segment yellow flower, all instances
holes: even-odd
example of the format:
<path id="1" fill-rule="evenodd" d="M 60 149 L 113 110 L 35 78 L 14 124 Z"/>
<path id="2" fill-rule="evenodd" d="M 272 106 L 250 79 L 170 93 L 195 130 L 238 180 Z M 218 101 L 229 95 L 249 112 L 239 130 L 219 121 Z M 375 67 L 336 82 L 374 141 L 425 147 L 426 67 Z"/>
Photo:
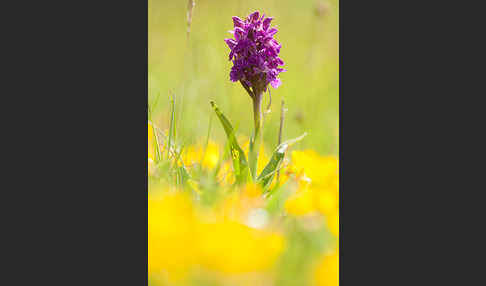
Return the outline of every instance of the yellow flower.
<path id="1" fill-rule="evenodd" d="M 242 224 L 232 221 L 224 220 L 213 223 L 203 225 L 200 232 L 201 254 L 201 261 L 203 266 L 207 269 L 229 274 L 243 273 L 263 271 L 271 268 L 284 248 L 284 238 L 279 234 L 251 228 Z"/>
<path id="2" fill-rule="evenodd" d="M 219 161 L 219 145 L 213 141 L 210 140 L 208 143 L 205 154 L 204 158 L 203 163 L 202 163 L 204 167 L 212 169 L 216 167 Z"/>
<path id="3" fill-rule="evenodd" d="M 313 189 L 313 191 L 316 203 L 316 206 L 319 211 L 324 214 L 331 214 L 336 212 L 339 208 L 338 202 L 339 198 L 339 194 L 333 190 L 327 189 Z"/>
<path id="4" fill-rule="evenodd" d="M 310 179 L 313 185 L 325 187 L 331 186 L 336 184 L 336 178 L 339 174 L 338 163 L 338 159 L 332 156 L 322 157 L 316 152 L 313 150 L 307 150 L 303 151 L 293 151 L 291 154 L 291 162 L 289 166 L 288 172 L 294 174 L 298 177 L 304 176 Z"/>
<path id="5" fill-rule="evenodd" d="M 285 210 L 290 214 L 298 216 L 306 215 L 319 212 L 324 216 L 327 225 L 330 232 L 336 236 L 339 236 L 339 217 L 338 194 L 325 190 L 310 188 L 306 188 L 303 190 L 299 190 L 288 199 L 285 203 Z"/>
<path id="6" fill-rule="evenodd" d="M 225 219 L 223 213 L 217 213 L 208 216 L 197 212 L 186 193 L 178 191 L 173 192 L 165 189 L 158 192 L 154 190 L 149 194 L 148 209 L 148 274 L 155 277 L 162 276 L 172 282 L 180 281 L 186 277 L 195 266 L 222 274 L 231 274 L 250 273 L 264 271 L 272 267 L 283 250 L 285 245 L 284 237 L 277 233 L 266 230 L 252 228 L 234 220 Z M 241 192 L 235 193 L 250 200 L 260 198 L 260 196 L 254 197 L 258 192 L 257 187 L 247 186 Z M 236 198 L 235 202 L 243 201 Z"/>
<path id="7" fill-rule="evenodd" d="M 301 191 L 294 194 L 285 202 L 285 208 L 288 213 L 295 215 L 305 215 L 316 211 L 315 203 L 314 199 L 314 195 L 310 189 L 306 189 L 303 191 Z"/>
<path id="8" fill-rule="evenodd" d="M 334 253 L 325 255 L 317 267 L 315 274 L 315 279 L 317 286 L 339 286 L 339 252 L 337 249 Z"/>
<path id="9" fill-rule="evenodd" d="M 260 185 L 256 184 L 250 184 L 252 183 L 245 185 L 242 190 L 242 193 L 246 196 L 252 198 L 258 197 L 262 195 L 262 190 Z"/>
<path id="10" fill-rule="evenodd" d="M 317 212 L 321 213 L 324 217 L 329 230 L 336 236 L 339 236 L 339 189 L 338 162 L 337 158 L 329 156 L 327 157 L 322 157 L 312 150 L 294 151 L 291 155 L 291 162 L 286 172 L 296 175 L 299 185 L 298 189 L 285 203 L 285 208 L 288 213 L 299 216 Z"/>
<path id="11" fill-rule="evenodd" d="M 218 171 L 217 178 L 218 182 L 224 186 L 228 186 L 234 184 L 235 180 L 234 174 L 233 171 L 232 162 L 230 161 L 225 161 L 221 166 L 219 170 Z"/>
<path id="12" fill-rule="evenodd" d="M 190 146 L 184 151 L 182 157 L 183 161 L 186 166 L 190 166 L 201 163 L 203 167 L 208 169 L 212 169 L 216 167 L 219 161 L 219 145 L 213 141 L 210 140 L 208 143 L 206 150 L 205 151 L 204 145 L 198 144 Z"/>
<path id="13" fill-rule="evenodd" d="M 166 190 L 162 194 L 157 193 L 149 195 L 148 204 L 148 270 L 149 274 L 161 275 L 166 274 L 170 280 L 177 280 L 183 278 L 187 274 L 191 267 L 196 261 L 195 256 L 196 248 L 193 240 L 196 236 L 196 219 L 190 199 L 183 192 L 170 193 Z"/>
<path id="14" fill-rule="evenodd" d="M 149 157 L 148 160 L 148 175 L 151 176 L 153 175 L 155 171 L 155 167 L 154 166 L 155 164 L 152 158 Z"/>
<path id="15" fill-rule="evenodd" d="M 337 237 L 339 237 L 339 213 L 337 210 L 337 212 L 330 214 L 326 215 L 326 221 L 328 228 L 331 233 Z"/>

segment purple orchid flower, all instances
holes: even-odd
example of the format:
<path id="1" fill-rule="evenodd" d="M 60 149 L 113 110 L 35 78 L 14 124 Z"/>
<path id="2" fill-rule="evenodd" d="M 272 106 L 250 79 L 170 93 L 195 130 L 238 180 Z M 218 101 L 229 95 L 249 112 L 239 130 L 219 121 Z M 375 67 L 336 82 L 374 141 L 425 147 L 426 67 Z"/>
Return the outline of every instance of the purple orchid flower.
<path id="1" fill-rule="evenodd" d="M 279 73 L 286 71 L 278 66 L 284 65 L 283 60 L 278 57 L 281 46 L 273 37 L 278 31 L 275 27 L 270 28 L 270 24 L 273 18 L 262 16 L 256 11 L 248 16 L 245 20 L 235 16 L 233 18 L 234 30 L 229 31 L 234 35 L 234 39 L 230 38 L 224 40 L 230 49 L 229 58 L 234 63 L 230 73 L 230 78 L 232 82 L 240 81 L 251 96 L 259 96 L 266 90 L 269 82 L 273 88 L 278 88 L 282 82 L 278 77 Z"/>

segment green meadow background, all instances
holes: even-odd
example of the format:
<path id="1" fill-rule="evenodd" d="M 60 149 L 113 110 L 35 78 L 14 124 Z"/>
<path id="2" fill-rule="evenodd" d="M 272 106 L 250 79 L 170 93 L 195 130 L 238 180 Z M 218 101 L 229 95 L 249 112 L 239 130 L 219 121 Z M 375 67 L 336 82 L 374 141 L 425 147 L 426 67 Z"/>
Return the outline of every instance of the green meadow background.
<path id="1" fill-rule="evenodd" d="M 227 32 L 232 29 L 232 16 L 245 17 L 256 9 L 274 18 L 271 24 L 279 29 L 276 38 L 282 45 L 280 56 L 284 61 L 287 72 L 279 74 L 283 84 L 277 89 L 271 89 L 272 102 L 271 111 L 265 118 L 263 135 L 267 154 L 277 145 L 281 99 L 285 100 L 287 111 L 284 125 L 283 140 L 296 137 L 307 131 L 308 135 L 296 148 L 312 148 L 323 155 L 338 154 L 339 116 L 339 105 L 338 0 L 317 1 L 313 0 L 224 0 L 195 0 L 190 34 L 187 38 L 187 0 L 149 0 L 148 23 L 148 52 L 149 104 L 153 110 L 150 115 L 152 121 L 163 130 L 168 129 L 170 109 L 170 94 L 176 95 L 176 115 L 177 141 L 183 145 L 204 141 L 207 136 L 211 120 L 210 138 L 222 144 L 226 143 L 226 138 L 218 120 L 214 115 L 209 102 L 214 100 L 236 128 L 238 135 L 250 136 L 253 128 L 251 99 L 239 83 L 229 81 L 229 74 L 232 64 L 228 59 L 229 49 L 223 39 L 233 36 Z M 267 92 L 263 106 L 268 105 L 269 97 Z"/>

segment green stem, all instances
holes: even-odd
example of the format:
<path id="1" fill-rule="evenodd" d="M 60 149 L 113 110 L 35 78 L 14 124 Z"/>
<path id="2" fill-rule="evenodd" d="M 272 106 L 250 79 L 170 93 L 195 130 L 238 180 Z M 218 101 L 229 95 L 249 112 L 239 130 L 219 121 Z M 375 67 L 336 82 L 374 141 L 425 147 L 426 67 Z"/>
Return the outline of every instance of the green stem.
<path id="1" fill-rule="evenodd" d="M 260 92 L 253 97 L 254 126 L 254 134 L 252 140 L 250 141 L 249 152 L 249 165 L 252 177 L 255 182 L 257 175 L 258 157 L 261 143 L 262 139 L 261 133 L 262 125 L 262 97 L 263 93 Z"/>

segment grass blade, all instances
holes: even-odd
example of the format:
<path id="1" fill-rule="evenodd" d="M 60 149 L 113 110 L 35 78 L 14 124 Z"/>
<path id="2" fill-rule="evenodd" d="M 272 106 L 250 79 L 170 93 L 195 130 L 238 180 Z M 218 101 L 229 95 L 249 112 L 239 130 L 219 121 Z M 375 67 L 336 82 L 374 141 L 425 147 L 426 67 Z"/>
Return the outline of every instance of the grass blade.
<path id="1" fill-rule="evenodd" d="M 222 124 L 228 139 L 234 169 L 235 173 L 236 182 L 237 184 L 249 182 L 250 178 L 249 166 L 244 153 L 240 146 L 239 146 L 235 137 L 234 130 L 230 122 L 219 109 L 213 101 L 210 101 L 211 105 Z"/>
<path id="2" fill-rule="evenodd" d="M 175 95 L 172 95 L 171 110 L 170 122 L 169 127 L 168 141 L 167 152 L 168 156 L 166 157 L 169 158 L 170 156 L 170 151 L 172 147 L 172 142 L 173 138 L 175 140 L 176 133 L 175 132 Z"/>

